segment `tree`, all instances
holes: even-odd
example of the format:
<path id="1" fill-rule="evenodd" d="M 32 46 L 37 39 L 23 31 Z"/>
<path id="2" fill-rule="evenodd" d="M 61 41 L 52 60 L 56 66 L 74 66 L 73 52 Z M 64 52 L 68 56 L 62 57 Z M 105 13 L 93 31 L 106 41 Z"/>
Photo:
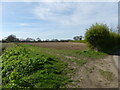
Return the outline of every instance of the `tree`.
<path id="1" fill-rule="evenodd" d="M 39 38 L 35 39 L 39 42 L 42 40 Z"/>
<path id="2" fill-rule="evenodd" d="M 29 42 L 35 41 L 35 39 L 31 38 L 27 38 L 26 41 Z"/>
<path id="3" fill-rule="evenodd" d="M 46 38 L 45 42 L 49 42 L 51 40 L 47 39 Z"/>
<path id="4" fill-rule="evenodd" d="M 75 40 L 82 40 L 82 36 L 76 36 L 72 38 Z"/>
<path id="5" fill-rule="evenodd" d="M 20 40 L 20 42 L 25 42 L 26 40 L 22 38 L 18 40 Z"/>
<path id="6" fill-rule="evenodd" d="M 18 37 L 17 39 L 15 35 L 9 35 L 5 40 L 8 42 L 15 42 L 19 41 Z"/>
<path id="7" fill-rule="evenodd" d="M 6 43 L 6 39 L 2 39 L 3 44 L 5 41 Z"/>
<path id="8" fill-rule="evenodd" d="M 57 39 L 53 39 L 50 41 L 56 42 L 60 40 Z"/>

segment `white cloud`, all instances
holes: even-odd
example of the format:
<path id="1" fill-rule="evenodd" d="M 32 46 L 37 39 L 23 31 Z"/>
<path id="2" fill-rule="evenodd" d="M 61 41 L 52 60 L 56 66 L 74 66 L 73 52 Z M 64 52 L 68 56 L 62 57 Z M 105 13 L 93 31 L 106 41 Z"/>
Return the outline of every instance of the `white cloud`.
<path id="1" fill-rule="evenodd" d="M 62 16 L 61 14 L 70 10 L 71 9 L 69 4 L 65 4 L 53 3 L 44 3 L 42 4 L 41 4 L 37 7 L 35 9 L 35 15 L 38 16 L 39 19 L 48 20 L 56 21 L 59 20 L 58 22 L 62 22 L 60 21 L 66 17 L 69 17 L 63 14 Z"/>
<path id="2" fill-rule="evenodd" d="M 37 18 L 38 16 L 38 19 L 42 20 L 46 20 L 51 21 L 64 25 L 75 25 L 88 24 L 92 24 L 96 22 L 105 23 L 113 23 L 117 24 L 117 18 L 118 20 L 117 14 L 118 16 L 117 11 L 117 3 L 79 3 L 81 2 L 77 3 L 71 3 L 55 2 L 40 2 L 42 3 L 38 3 L 40 4 L 34 8 L 34 13 Z"/>
<path id="3" fill-rule="evenodd" d="M 30 24 L 28 23 L 21 23 L 18 25 L 23 26 L 30 26 Z"/>

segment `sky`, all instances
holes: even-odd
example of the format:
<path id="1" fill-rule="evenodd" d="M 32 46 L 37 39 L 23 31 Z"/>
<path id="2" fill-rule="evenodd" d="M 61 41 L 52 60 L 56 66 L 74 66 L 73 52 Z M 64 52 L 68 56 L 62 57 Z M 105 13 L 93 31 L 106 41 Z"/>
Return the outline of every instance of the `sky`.
<path id="1" fill-rule="evenodd" d="M 0 9 L 0 15 L 2 22 L 0 22 L 0 28 L 2 28 L 2 30 L 0 32 L 2 35 L 0 37 L 0 39 L 12 34 L 17 36 L 19 38 L 24 38 L 30 37 L 35 39 L 38 37 L 43 40 L 48 39 L 73 39 L 74 36 L 82 35 L 83 36 L 88 28 L 93 24 L 98 23 L 102 23 L 106 24 L 111 28 L 116 28 L 118 24 L 118 3 L 116 2 L 2 2 L 1 4 L 0 2 L 0 7 L 2 7 L 2 9 Z"/>

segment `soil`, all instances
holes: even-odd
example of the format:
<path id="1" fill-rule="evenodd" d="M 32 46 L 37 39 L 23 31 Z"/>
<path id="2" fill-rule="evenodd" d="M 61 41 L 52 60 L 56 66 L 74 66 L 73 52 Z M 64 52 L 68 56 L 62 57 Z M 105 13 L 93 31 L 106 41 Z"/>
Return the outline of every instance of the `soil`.
<path id="1" fill-rule="evenodd" d="M 118 88 L 118 71 L 115 67 L 114 63 L 113 62 L 112 56 L 107 56 L 107 57 L 97 60 L 90 60 L 83 66 L 82 67 L 75 63 L 71 62 L 71 64 L 69 61 L 69 67 L 73 68 L 76 71 L 71 75 L 71 79 L 74 81 L 66 85 L 67 88 Z M 111 80 L 106 79 L 106 76 L 105 78 L 102 74 L 101 76 L 100 70 L 103 70 L 107 72 L 111 72 L 112 73 Z"/>
<path id="2" fill-rule="evenodd" d="M 86 44 L 82 43 L 66 42 L 44 42 L 40 43 L 25 43 L 27 44 L 39 46 L 46 48 L 50 48 L 61 49 L 66 49 L 71 50 L 69 49 L 74 50 L 82 50 L 87 48 Z"/>

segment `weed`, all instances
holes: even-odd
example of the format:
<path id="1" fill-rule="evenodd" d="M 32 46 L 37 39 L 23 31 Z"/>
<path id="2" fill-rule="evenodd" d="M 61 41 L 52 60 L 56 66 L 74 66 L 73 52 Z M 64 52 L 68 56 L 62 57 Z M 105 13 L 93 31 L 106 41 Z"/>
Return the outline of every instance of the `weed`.
<path id="1" fill-rule="evenodd" d="M 82 66 L 87 63 L 87 60 L 81 60 L 83 59 L 79 60 L 76 60 L 77 63 L 81 66 Z"/>
<path id="2" fill-rule="evenodd" d="M 114 77 L 113 73 L 108 71 L 105 71 L 101 69 L 99 69 L 100 74 L 105 78 L 110 81 L 112 81 Z"/>

